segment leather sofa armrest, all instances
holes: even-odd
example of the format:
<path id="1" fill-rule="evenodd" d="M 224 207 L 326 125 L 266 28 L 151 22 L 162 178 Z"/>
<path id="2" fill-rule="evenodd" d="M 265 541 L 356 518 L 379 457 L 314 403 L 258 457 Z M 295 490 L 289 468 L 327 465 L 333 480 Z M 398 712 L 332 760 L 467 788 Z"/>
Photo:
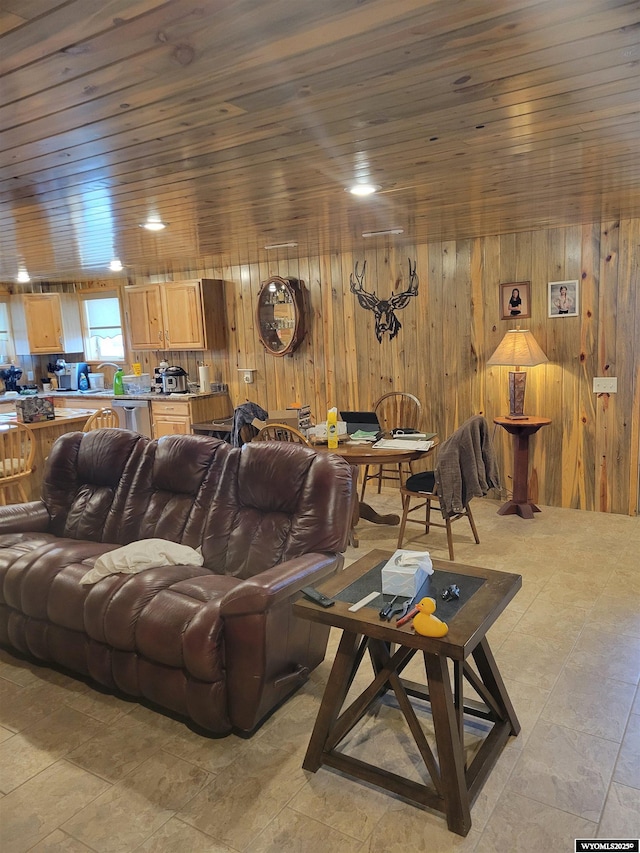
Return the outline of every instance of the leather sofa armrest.
<path id="1" fill-rule="evenodd" d="M 223 617 L 262 613 L 275 604 L 290 597 L 294 593 L 306 586 L 317 583 L 332 576 L 343 564 L 343 555 L 331 555 L 310 553 L 279 564 L 249 579 L 242 581 L 225 595 L 220 604 L 220 612 Z"/>
<path id="2" fill-rule="evenodd" d="M 45 532 L 49 529 L 50 515 L 43 501 L 33 501 L 22 504 L 0 506 L 0 534 L 27 532 Z"/>

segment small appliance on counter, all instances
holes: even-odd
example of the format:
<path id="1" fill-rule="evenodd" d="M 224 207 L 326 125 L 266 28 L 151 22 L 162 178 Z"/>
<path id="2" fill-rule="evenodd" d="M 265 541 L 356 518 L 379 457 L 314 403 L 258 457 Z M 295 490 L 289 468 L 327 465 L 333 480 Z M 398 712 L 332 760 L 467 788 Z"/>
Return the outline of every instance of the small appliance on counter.
<path id="1" fill-rule="evenodd" d="M 68 363 L 63 359 L 58 359 L 55 364 L 53 372 L 57 378 L 59 391 L 66 391 L 89 390 L 89 378 L 90 368 L 88 364 L 83 362 L 75 363 Z"/>
<path id="2" fill-rule="evenodd" d="M 0 369 L 0 379 L 4 380 L 5 392 L 19 392 L 22 387 L 18 384 L 18 380 L 22 377 L 22 369 L 13 365 L 11 365 L 7 368 Z"/>
<path id="3" fill-rule="evenodd" d="M 162 375 L 163 393 L 188 393 L 188 375 L 182 367 L 176 366 L 167 367 Z"/>
<path id="4" fill-rule="evenodd" d="M 165 371 L 169 366 L 168 362 L 163 360 L 158 367 L 154 368 L 153 386 L 153 390 L 157 393 L 163 393 L 163 375 Z"/>

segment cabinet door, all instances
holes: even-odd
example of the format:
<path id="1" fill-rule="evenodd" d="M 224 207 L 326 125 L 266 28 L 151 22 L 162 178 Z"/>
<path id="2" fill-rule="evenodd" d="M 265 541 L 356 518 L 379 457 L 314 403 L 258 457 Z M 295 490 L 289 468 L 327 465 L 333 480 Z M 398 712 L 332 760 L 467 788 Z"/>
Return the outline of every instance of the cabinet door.
<path id="1" fill-rule="evenodd" d="M 27 335 L 31 353 L 41 353 L 45 354 L 65 351 L 63 337 L 62 310 L 58 293 L 48 294 L 28 294 L 23 297 Z"/>
<path id="2" fill-rule="evenodd" d="M 165 348 L 169 350 L 183 350 L 202 349 L 206 348 L 203 319 L 201 285 L 199 281 L 168 283 L 160 286 L 164 321 Z"/>
<path id="3" fill-rule="evenodd" d="M 155 285 L 134 285 L 125 287 L 127 323 L 130 345 L 133 350 L 151 349 L 156 350 L 165 348 L 165 343 L 162 320 L 162 306 L 159 287 Z"/>
<path id="4" fill-rule="evenodd" d="M 189 417 L 184 417 L 167 415 L 163 415 L 158 418 L 154 417 L 153 424 L 153 434 L 154 438 L 159 438 L 165 435 L 179 434 L 186 435 L 191 434 L 191 421 Z"/>
<path id="5" fill-rule="evenodd" d="M 159 438 L 164 435 L 179 434 L 191 434 L 191 411 L 189 402 L 172 402 L 164 400 L 153 401 L 151 405 L 154 438 Z"/>

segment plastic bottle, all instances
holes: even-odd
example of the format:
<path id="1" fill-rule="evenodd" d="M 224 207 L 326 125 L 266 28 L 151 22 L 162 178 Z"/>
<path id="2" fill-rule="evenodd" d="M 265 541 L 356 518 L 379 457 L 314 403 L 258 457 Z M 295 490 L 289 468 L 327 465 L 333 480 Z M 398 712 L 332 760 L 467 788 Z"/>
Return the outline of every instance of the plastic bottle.
<path id="1" fill-rule="evenodd" d="M 329 409 L 327 415 L 327 439 L 328 449 L 337 449 L 338 445 L 337 411 L 336 407 Z"/>
<path id="2" fill-rule="evenodd" d="M 120 396 L 124 395 L 124 390 L 123 377 L 124 373 L 122 368 L 118 368 L 115 373 L 113 379 L 113 391 L 115 396 Z"/>

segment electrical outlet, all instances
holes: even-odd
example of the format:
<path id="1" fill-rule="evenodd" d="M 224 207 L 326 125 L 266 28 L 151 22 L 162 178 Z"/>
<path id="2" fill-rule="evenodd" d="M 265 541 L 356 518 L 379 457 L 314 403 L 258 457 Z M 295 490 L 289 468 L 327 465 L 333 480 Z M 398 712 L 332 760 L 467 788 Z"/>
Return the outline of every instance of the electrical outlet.
<path id="1" fill-rule="evenodd" d="M 593 377 L 593 393 L 617 393 L 617 377 Z"/>
<path id="2" fill-rule="evenodd" d="M 34 372 L 30 370 L 30 371 L 27 372 L 27 379 L 30 383 L 31 382 L 34 380 Z"/>

